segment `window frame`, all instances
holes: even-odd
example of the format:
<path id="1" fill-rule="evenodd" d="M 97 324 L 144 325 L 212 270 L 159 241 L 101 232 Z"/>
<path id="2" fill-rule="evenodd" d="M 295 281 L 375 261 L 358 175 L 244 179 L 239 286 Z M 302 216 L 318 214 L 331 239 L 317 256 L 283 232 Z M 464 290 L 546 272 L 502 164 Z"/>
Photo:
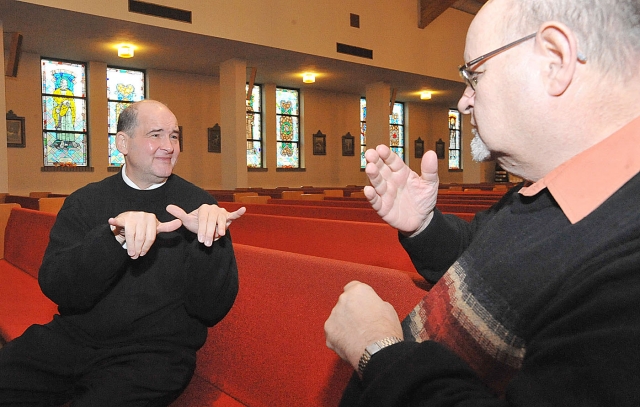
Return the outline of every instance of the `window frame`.
<path id="1" fill-rule="evenodd" d="M 109 73 L 108 75 L 109 69 L 118 70 L 124 70 L 142 73 L 143 77 L 143 87 L 144 85 L 142 100 L 147 99 L 147 79 L 146 70 L 117 66 L 107 65 L 107 81 L 106 85 L 107 93 L 107 133 L 108 155 L 107 160 L 109 169 L 114 169 L 119 170 L 122 165 L 113 165 L 111 158 L 112 145 L 111 145 L 110 139 L 113 135 L 114 139 L 117 132 L 110 132 L 109 125 L 109 121 L 110 107 L 112 103 L 120 103 L 129 105 L 139 100 L 130 101 L 126 101 L 111 99 L 109 97 L 108 87 Z M 115 125 L 117 126 L 118 117 L 115 117 L 116 122 Z M 114 144 L 113 148 L 116 148 Z"/>
<path id="2" fill-rule="evenodd" d="M 401 123 L 393 123 L 393 113 L 389 113 L 389 139 L 388 143 L 392 151 L 397 152 L 402 150 L 402 155 L 399 156 L 406 162 L 406 129 L 405 125 L 406 119 L 406 111 L 404 102 L 394 102 L 394 106 L 402 106 L 402 116 Z M 361 163 L 360 168 L 364 169 L 366 165 L 366 160 L 364 156 L 366 149 L 366 118 L 367 114 L 366 97 L 361 97 L 359 102 L 360 110 L 359 108 L 360 122 L 360 141 Z M 392 146 L 391 140 L 392 128 L 394 126 L 398 126 L 401 131 L 402 136 L 398 146 Z"/>
<path id="3" fill-rule="evenodd" d="M 450 108 L 448 116 L 449 140 L 448 166 L 448 170 L 452 172 L 463 170 L 462 149 L 462 117 L 460 112 L 454 108 Z"/>
<path id="4" fill-rule="evenodd" d="M 302 138 L 300 120 L 301 122 L 301 93 L 299 88 L 292 88 L 280 86 L 276 86 L 276 141 L 276 170 L 290 169 L 294 170 L 302 168 L 301 165 L 302 158 L 301 141 Z M 294 91 L 297 93 L 297 114 L 288 114 L 278 113 L 279 108 L 277 95 L 279 90 Z M 298 140 L 284 141 L 278 139 L 278 133 L 279 135 L 278 127 L 280 124 L 280 117 L 283 116 L 297 118 L 297 128 Z M 280 143 L 290 143 L 296 145 L 298 153 L 297 166 L 281 166 L 278 162 L 278 157 L 280 153 Z"/>
<path id="5" fill-rule="evenodd" d="M 252 91 L 252 96 L 256 89 L 256 87 L 260 96 L 259 111 L 250 111 L 251 106 L 249 104 L 250 99 L 247 99 L 246 104 L 246 115 L 245 120 L 246 120 L 247 152 L 247 169 L 258 169 L 265 168 L 264 143 L 264 115 L 263 117 L 264 99 L 263 88 L 262 84 L 254 84 L 254 87 Z M 253 166 L 249 165 L 249 156 L 250 142 L 252 146 L 257 142 L 259 144 L 260 154 L 260 166 Z M 252 138 L 248 138 L 249 120 L 249 113 L 259 117 L 258 121 L 260 125 L 259 137 L 256 138 L 253 130 L 255 129 L 255 124 L 252 125 L 252 133 L 251 131 Z M 245 84 L 245 90 L 248 92 L 249 83 Z M 253 124 L 256 121 L 254 117 Z"/>
<path id="6" fill-rule="evenodd" d="M 88 71 L 88 62 L 42 56 L 40 58 L 40 67 L 41 69 L 40 80 L 42 120 L 42 130 L 43 164 L 42 171 L 72 170 L 79 171 L 92 171 L 91 164 L 90 150 L 89 119 L 89 102 L 87 81 Z M 73 100 L 74 109 L 78 100 L 82 101 L 84 105 L 84 129 L 80 131 L 76 130 L 50 130 L 46 124 L 48 120 L 46 104 L 45 99 L 59 97 L 59 94 L 46 92 L 44 73 L 44 62 L 77 65 L 82 66 L 83 77 L 80 81 L 83 87 L 83 96 L 75 96 L 75 90 L 73 95 L 62 96 Z M 72 162 L 61 162 L 61 161 L 49 163 L 47 140 L 47 134 L 54 134 L 61 133 L 72 134 L 76 135 L 80 134 L 84 136 L 84 164 L 79 164 Z M 56 142 L 61 140 L 56 137 Z M 63 142 L 65 145 L 68 140 Z M 74 140 L 72 143 L 77 144 Z"/>

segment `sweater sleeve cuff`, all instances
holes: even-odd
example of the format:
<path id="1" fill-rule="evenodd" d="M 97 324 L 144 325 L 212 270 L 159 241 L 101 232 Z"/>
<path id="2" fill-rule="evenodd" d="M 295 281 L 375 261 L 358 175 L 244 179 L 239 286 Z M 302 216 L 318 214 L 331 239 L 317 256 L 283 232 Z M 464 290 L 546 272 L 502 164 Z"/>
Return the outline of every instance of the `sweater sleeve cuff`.
<path id="1" fill-rule="evenodd" d="M 410 257 L 417 271 L 429 282 L 435 283 L 459 256 L 464 247 L 463 243 L 466 239 L 468 234 L 468 223 L 452 215 L 445 215 L 435 208 L 433 217 L 426 229 L 414 237 L 409 237 L 399 234 L 399 241 Z"/>

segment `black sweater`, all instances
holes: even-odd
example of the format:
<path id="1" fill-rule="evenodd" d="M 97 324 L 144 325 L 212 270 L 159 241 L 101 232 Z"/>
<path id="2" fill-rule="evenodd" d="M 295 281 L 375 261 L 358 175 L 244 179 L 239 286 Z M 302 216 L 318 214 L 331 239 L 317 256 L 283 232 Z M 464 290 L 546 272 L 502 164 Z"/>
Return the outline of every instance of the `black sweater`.
<path id="1" fill-rule="evenodd" d="M 221 320 L 231 308 L 238 290 L 238 276 L 235 258 L 229 234 L 218 240 L 209 248 L 198 242 L 196 235 L 181 227 L 174 232 L 158 234 L 152 247 L 145 256 L 133 260 L 115 239 L 107 220 L 127 211 L 153 212 L 161 223 L 175 218 L 166 211 L 167 204 L 175 204 L 189 213 L 204 203 L 212 204 L 216 201 L 205 191 L 173 174 L 164 185 L 154 190 L 137 190 L 126 185 L 119 173 L 102 181 L 90 184 L 76 191 L 67 198 L 50 233 L 50 239 L 39 274 L 39 282 L 44 294 L 58 305 L 60 315 L 55 317 L 52 324 L 59 324 L 76 339 L 99 346 L 108 346 L 146 341 L 171 344 L 194 349 L 201 347 L 206 338 L 207 328 Z"/>
<path id="2" fill-rule="evenodd" d="M 438 281 L 426 298 L 428 314 L 428 329 L 430 339 L 420 342 L 406 341 L 384 349 L 373 356 L 361 381 L 352 378 L 343 398 L 342 406 L 551 406 L 640 406 L 640 211 L 637 206 L 640 193 L 640 175 L 637 175 L 592 213 L 576 224 L 571 224 L 546 189 L 530 199 L 512 191 L 490 211 L 480 214 L 469 224 L 451 216 L 436 213 L 430 226 L 418 236 L 401 241 L 424 278 Z M 515 349 L 522 350 L 521 359 L 510 372 L 497 363 L 492 366 L 482 365 L 480 347 L 499 351 L 486 338 L 498 339 Z M 456 303 L 433 300 L 434 293 L 456 299 Z"/>

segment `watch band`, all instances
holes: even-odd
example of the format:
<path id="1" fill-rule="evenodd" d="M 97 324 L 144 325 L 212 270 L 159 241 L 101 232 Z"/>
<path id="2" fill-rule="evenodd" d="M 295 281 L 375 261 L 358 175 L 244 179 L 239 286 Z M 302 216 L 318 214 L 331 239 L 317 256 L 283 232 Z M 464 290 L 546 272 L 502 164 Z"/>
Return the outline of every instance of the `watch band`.
<path id="1" fill-rule="evenodd" d="M 377 341 L 370 345 L 366 347 L 364 352 L 361 357 L 358 364 L 358 372 L 361 378 L 368 363 L 373 355 L 384 348 L 389 346 L 403 341 L 403 339 L 396 337 L 388 337 L 381 340 Z"/>

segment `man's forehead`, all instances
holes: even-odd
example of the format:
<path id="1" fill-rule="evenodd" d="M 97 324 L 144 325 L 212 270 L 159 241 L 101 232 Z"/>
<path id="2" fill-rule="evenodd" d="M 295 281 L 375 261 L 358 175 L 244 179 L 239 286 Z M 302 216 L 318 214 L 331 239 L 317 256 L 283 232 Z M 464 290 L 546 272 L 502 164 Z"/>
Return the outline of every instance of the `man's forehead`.
<path id="1" fill-rule="evenodd" d="M 467 34 L 465 46 L 465 60 L 473 59 L 502 45 L 502 39 L 507 16 L 504 10 L 507 3 L 512 3 L 512 0 L 489 0 L 481 9 L 471 23 Z"/>
<path id="2" fill-rule="evenodd" d="M 138 111 L 138 121 L 141 125 L 154 127 L 161 126 L 172 126 L 177 125 L 177 121 L 174 114 L 167 108 L 162 105 L 152 105 L 142 104 Z"/>

